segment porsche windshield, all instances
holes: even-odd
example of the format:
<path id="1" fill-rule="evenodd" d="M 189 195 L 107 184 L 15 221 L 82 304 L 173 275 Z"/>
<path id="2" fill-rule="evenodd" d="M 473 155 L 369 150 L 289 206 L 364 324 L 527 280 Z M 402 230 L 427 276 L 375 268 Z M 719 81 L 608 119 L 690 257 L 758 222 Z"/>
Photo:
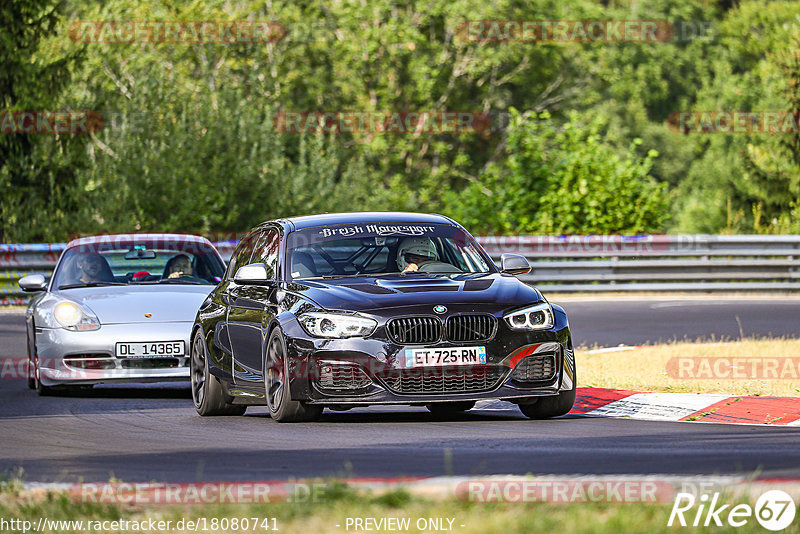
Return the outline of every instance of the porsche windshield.
<path id="1" fill-rule="evenodd" d="M 56 272 L 53 287 L 60 289 L 92 286 L 172 283 L 177 284 L 199 284 L 216 285 L 224 274 L 224 266 L 214 250 L 202 242 L 190 241 L 169 241 L 163 242 L 144 240 L 144 241 L 86 244 L 75 246 L 66 250 Z"/>
<path id="2" fill-rule="evenodd" d="M 493 266 L 474 240 L 462 230 L 454 226 L 442 224 L 388 223 L 354 223 L 351 224 L 315 227 L 292 232 L 288 235 L 287 252 L 290 267 L 289 274 L 292 279 L 399 273 L 458 274 L 495 272 Z"/>

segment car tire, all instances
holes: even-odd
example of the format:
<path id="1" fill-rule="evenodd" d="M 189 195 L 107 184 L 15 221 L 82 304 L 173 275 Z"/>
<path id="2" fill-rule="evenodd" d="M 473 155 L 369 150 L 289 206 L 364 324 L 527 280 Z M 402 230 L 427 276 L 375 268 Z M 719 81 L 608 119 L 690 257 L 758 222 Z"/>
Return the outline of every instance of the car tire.
<path id="1" fill-rule="evenodd" d="M 208 352 L 202 331 L 198 329 L 192 341 L 190 364 L 191 387 L 193 400 L 197 413 L 202 416 L 243 415 L 247 409 L 247 405 L 235 405 L 230 402 L 230 398 L 225 392 L 218 378 L 209 372 Z"/>
<path id="2" fill-rule="evenodd" d="M 458 402 L 431 403 L 425 405 L 428 411 L 433 415 L 442 417 L 460 414 L 473 408 L 477 402 L 474 401 L 462 401 Z"/>
<path id="3" fill-rule="evenodd" d="M 322 415 L 323 405 L 309 405 L 291 398 L 288 385 L 289 381 L 288 359 L 285 340 L 279 328 L 275 328 L 270 334 L 264 357 L 264 372 L 265 392 L 269 414 L 277 422 L 307 422 L 316 420 Z"/>
<path id="4" fill-rule="evenodd" d="M 519 407 L 523 414 L 531 419 L 544 419 L 561 416 L 567 414 L 573 407 L 576 397 L 576 384 L 573 379 L 573 386 L 571 390 L 563 391 L 556 395 L 544 397 L 540 397 L 535 403 L 529 404 L 520 404 Z"/>

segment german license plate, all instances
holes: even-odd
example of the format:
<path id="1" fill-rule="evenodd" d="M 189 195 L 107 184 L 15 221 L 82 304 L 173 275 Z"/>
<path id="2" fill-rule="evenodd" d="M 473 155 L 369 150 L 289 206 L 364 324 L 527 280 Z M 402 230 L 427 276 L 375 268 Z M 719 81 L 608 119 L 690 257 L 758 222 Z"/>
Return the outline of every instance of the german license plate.
<path id="1" fill-rule="evenodd" d="M 126 358 L 155 358 L 183 356 L 185 353 L 184 341 L 169 341 L 165 342 L 122 342 L 116 343 L 115 351 L 117 357 Z"/>
<path id="2" fill-rule="evenodd" d="M 486 350 L 484 346 L 472 346 L 467 347 L 428 348 L 420 349 L 406 349 L 404 352 L 404 368 L 441 366 L 456 365 L 486 364 Z"/>

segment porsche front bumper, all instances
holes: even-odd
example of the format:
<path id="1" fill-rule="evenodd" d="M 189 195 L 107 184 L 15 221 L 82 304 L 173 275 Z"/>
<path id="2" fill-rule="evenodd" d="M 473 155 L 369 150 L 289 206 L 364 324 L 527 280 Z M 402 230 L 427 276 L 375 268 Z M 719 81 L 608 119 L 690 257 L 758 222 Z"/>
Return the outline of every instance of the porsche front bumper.
<path id="1" fill-rule="evenodd" d="M 148 324 L 139 323 L 102 325 L 100 329 L 93 331 L 71 331 L 64 329 L 36 328 L 36 351 L 38 358 L 40 380 L 44 386 L 93 384 L 119 382 L 142 382 L 181 381 L 189 379 L 189 338 L 192 322 L 172 322 Z M 120 358 L 115 355 L 116 342 L 162 342 L 183 340 L 185 351 L 183 355 L 157 358 Z"/>

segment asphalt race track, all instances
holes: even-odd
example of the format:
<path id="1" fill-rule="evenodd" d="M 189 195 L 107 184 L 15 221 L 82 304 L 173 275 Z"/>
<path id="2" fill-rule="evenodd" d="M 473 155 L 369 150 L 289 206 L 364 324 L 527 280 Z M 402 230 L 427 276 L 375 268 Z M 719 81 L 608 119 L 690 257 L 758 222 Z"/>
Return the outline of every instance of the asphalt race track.
<path id="1" fill-rule="evenodd" d="M 664 297 L 599 299 L 553 299 L 554 303 L 561 304 L 567 312 L 576 346 L 596 346 L 638 345 L 671 341 L 734 340 L 742 337 L 800 337 L 800 298 L 790 297 L 755 298 L 751 297 L 727 297 L 689 298 L 668 298 Z"/>
<path id="2" fill-rule="evenodd" d="M 800 427 L 781 428 L 740 425 L 658 422 L 573 416 L 547 421 L 527 421 L 516 409 L 472 411 L 461 417 L 436 421 L 422 407 L 369 408 L 340 413 L 326 411 L 318 424 L 276 424 L 267 417 L 265 407 L 250 408 L 244 417 L 199 418 L 193 410 L 187 385 L 127 387 L 103 385 L 79 396 L 39 397 L 20 379 L 0 380 L 0 470 L 13 474 L 22 467 L 24 480 L 53 482 L 104 481 L 113 476 L 126 481 L 266 480 L 333 475 L 368 477 L 510 474 L 750 474 L 757 470 L 762 477 L 800 477 Z M 564 299 L 577 344 L 606 346 L 698 337 L 739 337 L 740 327 L 745 335 L 795 336 L 800 319 L 800 299 L 654 299 L 584 301 Z M 22 315 L 0 313 L 0 358 L 24 356 L 24 328 Z"/>

